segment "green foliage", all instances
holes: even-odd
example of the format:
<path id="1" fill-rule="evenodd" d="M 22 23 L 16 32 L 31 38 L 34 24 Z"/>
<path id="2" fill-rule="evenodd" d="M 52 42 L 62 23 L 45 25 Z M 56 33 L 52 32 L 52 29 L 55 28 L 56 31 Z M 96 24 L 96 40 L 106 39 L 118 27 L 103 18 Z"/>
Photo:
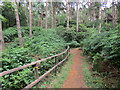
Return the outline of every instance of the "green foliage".
<path id="1" fill-rule="evenodd" d="M 2 9 L 2 16 L 4 16 L 7 20 L 7 22 L 3 22 L 3 29 L 14 26 L 15 24 L 15 17 L 13 4 L 9 1 L 7 3 L 6 1 L 4 2 L 3 3 L 1 11 Z"/>
<path id="2" fill-rule="evenodd" d="M 4 22 L 5 22 L 7 21 L 8 20 L 1 15 L 0 16 L 0 20 Z"/>
<path id="3" fill-rule="evenodd" d="M 113 23 L 103 23 L 102 27 L 102 31 L 109 31 L 114 29 L 116 27 L 111 24 Z"/>
<path id="4" fill-rule="evenodd" d="M 86 84 L 89 88 L 105 88 L 104 85 L 102 78 L 99 77 L 99 73 L 96 72 L 92 72 L 88 69 L 90 68 L 89 63 L 85 60 L 83 60 L 82 69 L 83 67 L 84 80 Z"/>
<path id="5" fill-rule="evenodd" d="M 10 49 L 3 53 L 2 58 L 0 60 L 2 62 L 2 66 L 1 71 L 6 71 L 11 69 L 16 68 L 23 65 L 33 62 L 35 60 L 30 56 L 29 55 L 28 48 L 12 48 L 14 49 Z M 25 86 L 32 80 L 33 80 L 33 77 L 31 77 L 33 74 L 32 69 L 30 66 L 29 68 L 15 72 L 11 74 L 6 75 L 1 78 L 2 83 L 2 87 L 5 88 L 21 88 Z"/>
<path id="6" fill-rule="evenodd" d="M 84 23 L 86 27 L 91 28 L 94 26 L 96 29 L 97 27 L 98 26 L 100 21 L 97 19 L 97 20 L 89 22 L 87 21 Z"/>
<path id="7" fill-rule="evenodd" d="M 51 29 L 47 30 L 49 31 L 43 30 L 41 30 L 39 34 L 38 31 L 35 31 L 33 37 L 31 38 L 26 38 L 25 40 L 24 47 L 27 47 L 25 48 L 29 47 L 32 53 L 36 55 L 37 54 L 41 55 L 42 57 L 45 56 L 43 57 L 55 54 L 61 52 L 61 50 L 63 50 L 65 46 L 65 43 L 63 39 L 57 35 L 55 30 Z"/>
<path id="8" fill-rule="evenodd" d="M 18 36 L 18 33 L 16 28 L 11 27 L 9 28 L 4 30 L 3 33 L 5 42 L 11 42 L 15 40 L 15 38 L 19 37 Z M 27 27 L 21 27 L 22 34 L 23 38 L 24 36 L 28 36 L 29 34 L 29 28 Z M 34 34 L 34 31 L 36 31 L 36 32 L 41 30 L 43 28 L 37 27 L 33 27 L 32 29 Z"/>
<path id="9" fill-rule="evenodd" d="M 66 19 L 66 14 L 64 13 L 60 14 L 59 13 L 56 17 L 57 23 L 57 25 L 63 25 L 65 23 Z"/>
<path id="10" fill-rule="evenodd" d="M 12 0 L 7 0 L 6 2 L 5 0 L 1 3 L 4 5 L 1 5 L 2 17 L 3 15 L 6 19 L 6 22 L 3 22 L 3 29 L 5 29 L 10 27 L 14 27 L 16 24 L 15 14 L 14 10 L 14 6 L 12 2 L 9 2 Z M 27 19 L 25 15 L 25 10 L 23 9 L 26 9 L 22 6 L 22 2 L 21 4 L 18 4 L 18 8 L 20 21 L 21 26 L 27 26 L 27 24 L 26 19 Z"/>
<path id="11" fill-rule="evenodd" d="M 120 24 L 120 3 L 119 3 L 115 6 L 117 6 L 118 15 L 119 17 L 117 17 L 118 24 L 119 22 Z"/>
<path id="12" fill-rule="evenodd" d="M 16 29 L 11 27 L 12 28 L 9 28 L 3 31 L 4 38 L 5 42 L 10 42 L 14 40 L 15 38 L 16 36 L 17 38 L 17 30 Z"/>
<path id="13" fill-rule="evenodd" d="M 69 43 L 66 44 L 69 45 L 71 47 L 79 47 L 81 45 L 76 41 L 72 41 Z"/>
<path id="14" fill-rule="evenodd" d="M 59 36 L 57 34 L 55 30 L 54 29 L 50 29 L 47 31 L 42 29 L 38 27 L 34 27 L 33 30 L 33 37 L 31 38 L 28 37 L 29 31 L 28 33 L 29 28 L 25 27 L 23 27 L 22 30 L 23 33 L 22 33 L 24 37 L 24 43 L 23 48 L 19 48 L 17 44 L 18 39 L 16 39 L 16 41 L 10 43 L 14 43 L 15 44 L 11 44 L 3 53 L 1 58 L 0 59 L 2 63 L 2 68 L 0 68 L 1 71 L 6 71 L 20 66 L 25 65 L 34 61 L 40 59 L 62 52 L 65 48 L 66 44 L 64 40 Z M 34 66 L 31 66 L 27 68 L 13 73 L 12 74 L 6 75 L 1 78 L 0 79 L 2 82 L 2 88 L 18 88 L 20 89 L 24 87 L 30 83 L 35 80 L 33 70 L 34 70 Z M 55 63 L 55 61 L 50 59 L 46 61 L 41 63 L 39 69 L 39 75 L 41 75 L 52 67 Z M 13 36 L 14 37 L 10 40 L 14 40 L 15 36 L 12 34 L 16 34 L 16 32 L 12 32 L 9 34 L 7 30 L 6 36 L 11 38 Z M 15 31 L 17 30 L 14 28 L 8 28 L 9 32 L 14 30 Z M 59 60 L 61 60 L 61 57 L 59 57 Z M 10 34 L 11 36 L 9 36 Z"/>
<path id="15" fill-rule="evenodd" d="M 70 53 L 70 55 L 67 62 L 64 63 L 66 64 L 64 64 L 59 67 L 58 66 L 57 73 L 56 75 L 51 75 L 53 76 L 49 78 L 49 82 L 48 80 L 43 83 L 40 87 L 41 88 L 48 88 L 48 86 L 51 88 L 62 88 L 62 86 L 67 77 L 69 73 L 70 68 L 72 63 L 72 56 Z M 62 67 L 61 68 L 61 66 L 62 66 Z"/>
<path id="16" fill-rule="evenodd" d="M 120 36 L 117 30 L 113 30 L 115 31 L 104 32 L 98 33 L 94 33 L 89 37 L 86 38 L 83 42 L 83 47 L 84 53 L 90 56 L 91 58 L 91 60 L 94 66 L 94 69 L 98 71 L 101 71 L 102 68 L 100 67 L 102 63 L 106 62 L 107 60 L 109 63 L 109 65 L 120 67 L 120 59 L 119 61 L 120 55 L 120 41 L 119 43 L 120 39 Z"/>
<path id="17" fill-rule="evenodd" d="M 92 65 L 92 72 L 98 72 L 94 75 L 96 75 L 100 78 L 102 78 L 102 81 L 100 83 L 102 84 L 102 86 L 99 85 L 101 84 L 98 84 L 99 87 L 106 87 L 110 88 L 110 87 L 114 88 L 117 87 L 118 89 L 119 85 L 119 80 L 120 82 L 119 76 L 120 68 L 119 70 L 120 66 L 120 51 L 119 53 L 120 49 L 120 37 L 119 24 L 114 26 L 115 27 L 110 27 L 112 26 L 110 23 L 108 24 L 103 25 L 102 30 L 101 34 L 100 32 L 99 34 L 98 32 L 91 29 L 91 33 L 88 34 L 88 35 L 81 43 L 82 48 L 84 52 L 84 54 L 88 55 L 88 60 Z M 88 85 L 92 85 L 92 83 L 90 84 L 88 80 L 86 80 L 88 84 Z M 96 84 L 99 83 L 100 82 L 95 82 L 97 83 Z M 94 87 L 95 83 L 94 85 L 93 83 L 93 87 Z"/>
<path id="18" fill-rule="evenodd" d="M 79 30 L 80 31 L 76 32 L 76 26 L 74 25 L 73 24 L 71 28 L 68 29 L 70 30 L 65 30 L 67 29 L 62 26 L 57 27 L 57 32 L 60 36 L 64 38 L 64 39 L 68 44 L 69 45 L 72 47 L 77 47 L 81 45 L 82 44 L 78 44 L 82 42 L 81 41 L 84 39 L 90 34 L 94 31 L 95 31 L 95 29 L 89 28 L 88 28 L 82 24 L 79 24 Z"/>

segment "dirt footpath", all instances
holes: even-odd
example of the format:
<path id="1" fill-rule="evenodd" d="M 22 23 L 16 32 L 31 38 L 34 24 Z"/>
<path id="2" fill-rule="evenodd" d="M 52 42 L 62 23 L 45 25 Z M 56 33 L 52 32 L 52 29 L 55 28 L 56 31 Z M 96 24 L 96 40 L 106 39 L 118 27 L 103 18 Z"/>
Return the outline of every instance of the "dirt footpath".
<path id="1" fill-rule="evenodd" d="M 85 85 L 83 76 L 82 67 L 82 59 L 83 57 L 79 55 L 83 52 L 78 49 L 80 48 L 76 48 L 72 50 L 69 51 L 73 54 L 72 64 L 70 69 L 69 74 L 67 78 L 63 84 L 62 88 L 87 88 Z"/>

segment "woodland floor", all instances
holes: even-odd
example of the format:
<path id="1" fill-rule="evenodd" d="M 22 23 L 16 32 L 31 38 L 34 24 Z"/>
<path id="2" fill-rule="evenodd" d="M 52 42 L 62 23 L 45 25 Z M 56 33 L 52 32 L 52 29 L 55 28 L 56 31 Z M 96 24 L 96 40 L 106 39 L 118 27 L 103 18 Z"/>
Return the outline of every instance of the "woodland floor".
<path id="1" fill-rule="evenodd" d="M 82 66 L 82 59 L 85 57 L 81 56 L 82 53 L 83 52 L 78 49 L 80 48 L 74 48 L 76 49 L 72 49 L 69 51 L 73 54 L 72 63 L 69 73 L 67 78 L 64 82 L 62 86 L 62 88 L 87 88 L 87 86 L 85 84 L 83 75 Z"/>

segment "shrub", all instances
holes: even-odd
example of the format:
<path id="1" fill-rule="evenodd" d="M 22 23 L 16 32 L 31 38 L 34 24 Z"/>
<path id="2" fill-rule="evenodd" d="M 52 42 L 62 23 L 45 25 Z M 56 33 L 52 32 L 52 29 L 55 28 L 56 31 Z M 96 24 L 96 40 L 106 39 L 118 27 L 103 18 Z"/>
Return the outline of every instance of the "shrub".
<path id="1" fill-rule="evenodd" d="M 11 27 L 3 31 L 4 38 L 5 42 L 13 42 L 15 39 L 16 38 L 18 37 L 18 33 L 16 28 Z M 22 36 L 24 37 L 29 35 L 29 28 L 27 27 L 21 27 Z M 34 34 L 34 31 L 39 31 L 43 28 L 38 27 L 33 27 L 32 29 Z"/>
<path id="2" fill-rule="evenodd" d="M 16 42 L 18 41 L 17 38 L 15 44 L 13 44 L 9 47 L 3 52 L 2 57 L 0 60 L 1 61 L 3 66 L 0 69 L 1 71 L 5 71 L 21 66 L 32 62 L 36 60 L 36 57 L 38 57 L 37 60 L 43 58 L 54 55 L 55 54 L 62 52 L 64 49 L 65 51 L 66 44 L 64 40 L 59 36 L 57 34 L 55 30 L 53 29 L 47 30 L 49 31 L 43 30 L 40 29 L 42 28 L 34 27 L 33 30 L 33 36 L 34 37 L 30 38 L 26 36 L 25 38 L 24 36 L 24 41 L 23 48 L 19 48 Z M 25 69 L 21 70 L 20 70 L 11 74 L 3 76 L 0 80 L 2 81 L 2 88 L 11 88 L 9 89 L 16 88 L 20 88 L 20 89 L 24 87 L 28 84 L 34 80 L 35 80 L 34 78 L 33 67 L 35 66 L 31 66 Z M 55 61 L 50 59 L 45 62 L 43 62 L 40 64 L 39 71 L 39 75 L 41 75 L 52 67 L 55 63 Z M 25 34 L 28 34 L 27 31 L 28 28 L 27 27 L 25 28 L 24 26 L 24 30 L 26 30 Z M 58 58 L 61 60 L 61 57 Z"/>
<path id="3" fill-rule="evenodd" d="M 16 29 L 11 27 L 12 28 L 9 28 L 3 31 L 4 38 L 5 42 L 10 42 L 14 40 L 15 38 L 16 36 L 17 38 L 17 30 Z"/>
<path id="4" fill-rule="evenodd" d="M 76 41 L 72 41 L 69 43 L 66 44 L 68 45 L 72 48 L 75 47 L 79 47 L 81 45 Z"/>
<path id="5" fill-rule="evenodd" d="M 65 42 L 61 37 L 57 35 L 55 30 L 53 30 L 49 29 L 48 31 L 44 30 L 41 30 L 39 34 L 38 31 L 34 32 L 36 34 L 31 38 L 26 38 L 25 40 L 24 47 L 29 47 L 32 53 L 36 55 L 37 54 L 41 55 L 42 57 L 45 56 L 43 57 L 47 56 L 46 57 L 52 54 L 52 55 L 60 52 L 66 48 L 63 47 L 67 46 L 65 44 Z"/>
<path id="6" fill-rule="evenodd" d="M 81 41 L 83 41 L 87 36 L 95 31 L 95 29 L 91 28 L 87 28 L 87 27 L 81 24 L 79 24 L 79 30 L 77 33 L 76 30 L 75 31 L 76 27 L 75 25 L 72 25 L 71 29 L 70 27 L 69 30 L 67 30 L 62 26 L 57 27 L 57 32 L 63 39 L 64 37 L 64 40 L 69 44 L 67 45 L 72 45 L 72 47 L 76 47 L 76 45 L 72 43 L 76 43 L 74 42 L 79 43 L 81 44 L 78 45 L 77 43 L 77 47 L 81 45 L 82 44 Z"/>
<path id="7" fill-rule="evenodd" d="M 84 53 L 90 56 L 94 66 L 102 65 L 99 63 L 102 63 L 107 60 L 108 62 L 109 60 L 109 65 L 120 67 L 120 59 L 119 61 L 120 55 L 120 41 L 119 43 L 120 39 L 120 36 L 118 32 L 119 31 L 114 30 L 114 31 L 103 32 L 99 33 L 94 33 L 89 37 L 86 38 L 83 42 L 83 47 Z M 99 68 L 94 68 L 100 71 L 100 68 L 98 69 Z"/>
<path id="8" fill-rule="evenodd" d="M 7 50 L 5 54 L 4 52 L 0 61 L 2 62 L 2 66 L 1 71 L 6 71 L 11 69 L 16 68 L 23 65 L 33 62 L 35 60 L 29 55 L 29 51 L 28 48 L 15 48 L 11 50 Z M 32 69 L 30 66 L 29 68 L 15 72 L 11 74 L 6 75 L 1 78 L 2 84 L 2 88 L 21 88 L 28 84 L 30 80 L 31 77 L 32 79 L 31 75 L 33 75 L 31 71 L 32 71 Z"/>

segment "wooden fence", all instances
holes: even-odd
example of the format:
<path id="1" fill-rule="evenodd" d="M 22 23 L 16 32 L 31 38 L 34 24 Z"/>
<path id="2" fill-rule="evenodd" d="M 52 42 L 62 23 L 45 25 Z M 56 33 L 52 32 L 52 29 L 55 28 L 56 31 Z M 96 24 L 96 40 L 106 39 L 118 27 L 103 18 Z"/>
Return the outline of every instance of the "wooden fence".
<path id="1" fill-rule="evenodd" d="M 55 68 L 57 67 L 62 64 L 62 63 L 68 59 L 70 49 L 69 46 L 68 46 L 66 50 L 63 52 L 49 57 L 39 60 L 36 61 L 26 65 L 21 66 L 17 68 L 16 68 L 6 71 L 0 73 L 0 77 L 1 77 L 8 74 L 12 73 L 16 71 L 18 71 L 22 69 L 26 68 L 32 65 L 35 65 L 35 74 L 36 80 L 31 83 L 25 87 L 24 86 L 23 90 L 27 88 L 30 88 L 34 86 L 39 82 L 52 71 L 57 69 Z M 39 78 L 38 71 L 38 70 L 40 63 L 45 61 L 48 60 L 49 59 L 53 60 L 54 58 L 55 62 L 55 65 L 41 76 Z M 63 60 L 58 61 L 58 59 L 55 59 L 59 56 L 61 56 L 61 55 L 65 56 L 61 59 Z"/>

